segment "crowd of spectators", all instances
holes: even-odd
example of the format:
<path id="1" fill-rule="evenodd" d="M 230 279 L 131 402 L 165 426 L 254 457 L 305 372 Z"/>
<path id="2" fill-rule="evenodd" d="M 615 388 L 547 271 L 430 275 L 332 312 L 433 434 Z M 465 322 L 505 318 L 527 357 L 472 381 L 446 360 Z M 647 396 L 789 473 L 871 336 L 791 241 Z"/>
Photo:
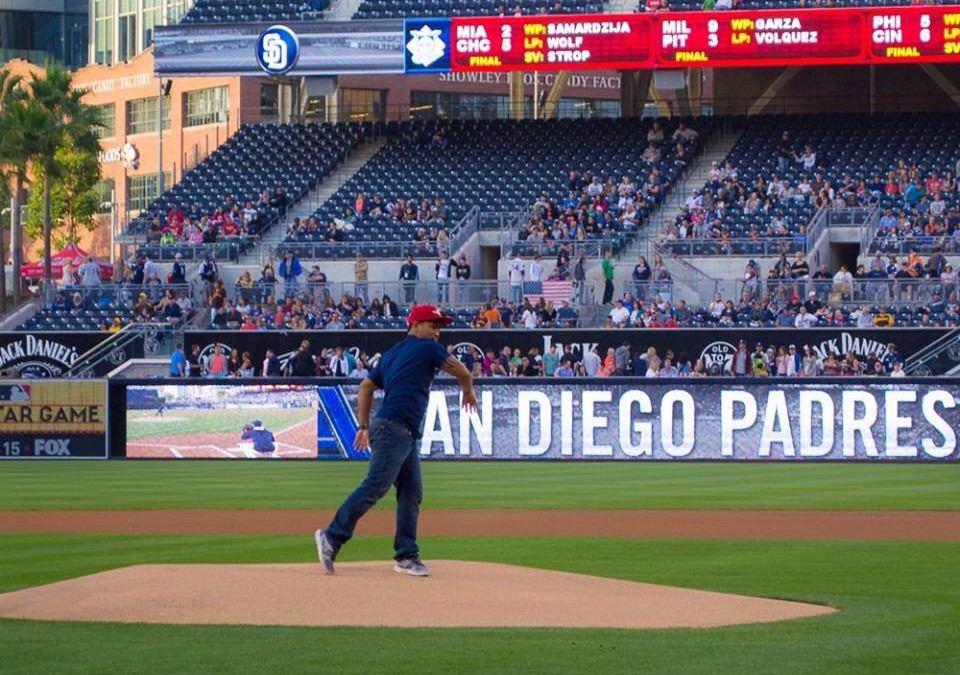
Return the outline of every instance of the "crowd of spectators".
<path id="1" fill-rule="evenodd" d="M 745 182 L 738 168 L 731 161 L 713 162 L 705 186 L 688 197 L 673 223 L 665 227 L 662 236 L 665 240 L 708 239 L 719 240 L 743 238 L 761 243 L 772 238 L 794 240 L 801 245 L 805 243 L 807 221 L 798 217 L 808 212 L 795 210 L 799 206 L 842 209 L 880 204 L 888 205 L 881 219 L 876 245 L 882 250 L 894 250 L 903 241 L 918 243 L 922 246 L 939 246 L 945 250 L 956 250 L 960 231 L 960 191 L 952 171 L 923 170 L 915 163 L 902 158 L 895 160 L 884 174 L 860 175 L 844 171 L 836 181 L 826 177 L 833 161 L 827 154 L 806 143 L 800 150 L 788 131 L 784 131 L 776 146 L 776 163 L 778 171 L 770 175 L 756 175 L 751 182 Z M 792 183 L 788 176 L 798 172 L 800 177 Z M 735 214 L 737 222 L 730 222 L 728 214 Z"/>
<path id="2" fill-rule="evenodd" d="M 637 232 L 647 215 L 662 203 L 672 186 L 663 169 L 668 163 L 673 166 L 685 166 L 693 152 L 693 146 L 700 134 L 681 121 L 670 134 L 655 120 L 647 134 L 647 146 L 641 157 L 647 171 L 639 178 L 629 175 L 618 176 L 600 175 L 586 169 L 570 169 L 566 185 L 566 196 L 558 200 L 542 192 L 532 207 L 530 217 L 521 228 L 518 239 L 529 244 L 543 244 L 546 252 L 555 253 L 557 247 L 582 245 L 592 239 L 607 238 L 618 232 L 625 233 Z"/>
<path id="3" fill-rule="evenodd" d="M 147 228 L 146 239 L 148 244 L 172 245 L 211 244 L 229 238 L 255 236 L 261 233 L 270 223 L 274 215 L 284 216 L 290 201 L 283 186 L 277 186 L 272 191 L 264 188 L 258 200 L 241 203 L 231 194 L 225 195 L 220 206 L 209 212 L 202 210 L 197 202 L 187 206 L 175 205 L 164 215 L 155 213 Z"/>
<path id="4" fill-rule="evenodd" d="M 628 340 L 603 352 L 596 347 L 582 354 L 551 344 L 544 354 L 536 346 L 526 350 L 504 345 L 498 352 L 491 349 L 482 354 L 467 350 L 457 354 L 453 344 L 447 345 L 448 353 L 462 361 L 475 378 L 520 377 L 574 378 L 633 377 L 656 378 L 749 377 L 772 377 L 795 378 L 822 376 L 847 377 L 905 377 L 901 355 L 894 343 L 888 344 L 880 354 L 873 352 L 861 358 L 851 351 L 841 355 L 821 351 L 807 343 L 799 347 L 794 344 L 768 345 L 758 342 L 750 349 L 745 339 L 741 339 L 734 353 L 721 363 L 706 365 L 703 359 L 693 359 L 685 352 L 675 353 L 669 349 L 660 354 L 654 346 L 638 350 Z M 171 357 L 170 375 L 177 377 L 345 377 L 363 379 L 375 367 L 380 355 L 338 346 L 313 352 L 309 340 L 304 340 L 294 353 L 280 356 L 271 348 L 262 356 L 225 348 L 216 342 L 208 353 L 204 355 L 199 344 L 194 344 L 187 355 L 179 347 Z"/>
<path id="5" fill-rule="evenodd" d="M 468 352 L 458 356 L 476 377 L 619 377 L 673 378 L 720 376 L 757 377 L 877 376 L 903 377 L 902 359 L 895 344 L 890 343 L 881 354 L 871 353 L 862 359 L 850 351 L 842 355 L 822 353 L 810 345 L 764 345 L 758 342 L 751 353 L 745 340 L 741 339 L 735 353 L 721 364 L 707 365 L 703 359 L 693 359 L 685 352 L 675 353 L 669 349 L 660 355 L 653 345 L 640 351 L 627 340 L 602 352 L 597 346 L 583 354 L 562 350 L 552 343 L 544 355 L 535 346 L 523 354 L 521 349 L 504 346 L 499 353 L 489 350 L 481 357 Z"/>

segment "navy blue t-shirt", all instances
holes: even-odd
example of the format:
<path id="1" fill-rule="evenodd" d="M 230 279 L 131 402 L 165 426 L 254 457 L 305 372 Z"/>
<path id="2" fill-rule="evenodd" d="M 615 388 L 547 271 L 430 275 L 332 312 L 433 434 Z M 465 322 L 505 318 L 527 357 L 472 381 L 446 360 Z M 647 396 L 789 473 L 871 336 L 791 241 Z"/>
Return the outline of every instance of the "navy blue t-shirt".
<path id="1" fill-rule="evenodd" d="M 386 392 L 376 416 L 400 422 L 406 425 L 416 437 L 420 436 L 422 423 L 427 409 L 430 388 L 437 371 L 448 358 L 447 350 L 435 340 L 408 336 L 385 352 L 369 376 L 370 380 Z"/>

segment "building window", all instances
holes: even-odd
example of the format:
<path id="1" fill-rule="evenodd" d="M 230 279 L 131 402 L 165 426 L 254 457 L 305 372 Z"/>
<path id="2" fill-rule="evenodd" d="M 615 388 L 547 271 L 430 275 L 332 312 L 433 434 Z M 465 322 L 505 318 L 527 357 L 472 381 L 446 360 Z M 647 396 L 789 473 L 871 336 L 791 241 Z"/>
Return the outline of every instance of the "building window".
<path id="1" fill-rule="evenodd" d="M 128 177 L 127 184 L 127 208 L 132 211 L 140 211 L 146 209 L 158 195 L 157 184 L 158 175 L 154 173 L 138 175 Z M 170 172 L 164 173 L 164 183 L 165 187 L 171 187 L 170 182 Z"/>
<path id="2" fill-rule="evenodd" d="M 116 107 L 114 103 L 94 106 L 98 111 L 101 125 L 93 128 L 94 134 L 97 138 L 110 138 L 116 136 L 115 125 Z"/>
<path id="3" fill-rule="evenodd" d="M 340 112 L 340 121 L 385 121 L 387 91 L 377 90 L 343 88 L 339 89 Z"/>
<path id="4" fill-rule="evenodd" d="M 131 135 L 136 134 L 157 132 L 157 114 L 158 100 L 156 96 L 140 99 L 132 100 L 127 102 L 127 134 Z M 170 127 L 170 115 L 171 103 L 170 96 L 164 96 L 162 128 L 167 131 Z"/>
<path id="5" fill-rule="evenodd" d="M 114 197 L 115 181 L 111 178 L 104 178 L 97 182 L 94 188 L 98 196 L 98 204 L 97 213 L 108 213 L 111 211 L 112 201 Z"/>
<path id="6" fill-rule="evenodd" d="M 185 111 L 184 126 L 187 127 L 226 122 L 227 117 L 228 105 L 228 86 L 223 86 L 186 92 L 185 97 Z"/>
<path id="7" fill-rule="evenodd" d="M 276 121 L 279 116 L 279 85 L 275 83 L 269 83 L 267 84 L 262 84 L 260 90 L 260 115 L 262 121 Z"/>
<path id="8" fill-rule="evenodd" d="M 118 13 L 118 37 L 117 60 L 122 61 L 129 61 L 138 53 L 137 44 L 137 5 L 136 0 L 119 0 Z"/>
<path id="9" fill-rule="evenodd" d="M 94 59 L 96 63 L 108 65 L 112 63 L 114 51 L 114 15 L 113 10 L 114 0 L 95 0 L 94 9 Z"/>
<path id="10" fill-rule="evenodd" d="M 142 29 L 141 42 L 139 48 L 141 51 L 149 47 L 153 42 L 154 28 L 158 25 L 162 25 L 160 0 L 142 0 L 143 6 L 143 10 L 141 14 L 142 22 L 141 31 Z"/>
<path id="11" fill-rule="evenodd" d="M 510 100 L 508 95 L 490 94 L 480 94 L 432 91 L 410 91 L 410 114 L 412 119 L 448 118 L 483 119 L 510 118 Z M 525 99 L 525 115 L 530 117 L 532 110 L 532 98 L 528 96 Z"/>

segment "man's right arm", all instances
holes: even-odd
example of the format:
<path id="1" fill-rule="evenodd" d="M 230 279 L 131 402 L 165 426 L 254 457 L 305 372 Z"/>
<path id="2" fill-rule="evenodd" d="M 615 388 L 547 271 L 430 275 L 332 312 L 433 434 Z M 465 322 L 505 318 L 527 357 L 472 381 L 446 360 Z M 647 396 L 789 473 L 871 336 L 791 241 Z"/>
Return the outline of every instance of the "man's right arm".
<path id="1" fill-rule="evenodd" d="M 370 418 L 370 412 L 372 405 L 373 395 L 378 386 L 368 377 L 361 381 L 358 393 L 358 421 L 360 426 L 355 436 L 354 445 L 355 449 L 363 449 L 369 447 L 369 434 L 368 429 Z"/>
<path id="2" fill-rule="evenodd" d="M 471 374 L 462 363 L 456 358 L 450 355 L 441 366 L 442 370 L 456 378 L 463 392 L 461 407 L 468 412 L 474 412 L 477 408 L 477 403 L 473 387 L 473 378 Z"/>

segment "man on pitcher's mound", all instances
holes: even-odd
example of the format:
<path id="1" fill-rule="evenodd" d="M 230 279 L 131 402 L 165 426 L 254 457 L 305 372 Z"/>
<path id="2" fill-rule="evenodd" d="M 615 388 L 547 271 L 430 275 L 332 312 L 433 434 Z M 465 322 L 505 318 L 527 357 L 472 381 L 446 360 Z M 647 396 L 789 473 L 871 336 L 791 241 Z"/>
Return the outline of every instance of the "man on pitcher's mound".
<path id="1" fill-rule="evenodd" d="M 429 571 L 420 559 L 416 540 L 419 509 L 422 497 L 422 484 L 418 448 L 431 385 L 439 368 L 456 378 L 463 392 L 461 405 L 467 413 L 477 409 L 471 374 L 461 362 L 448 354 L 438 341 L 440 328 L 451 321 L 430 304 L 412 307 L 407 317 L 409 334 L 384 354 L 370 375 L 360 383 L 358 399 L 359 428 L 353 444 L 357 449 L 371 447 L 371 456 L 366 477 L 340 507 L 327 528 L 315 530 L 315 539 L 321 564 L 327 574 L 334 574 L 334 561 L 340 548 L 352 537 L 357 521 L 395 484 L 397 500 L 394 570 L 416 576 L 429 576 Z M 384 389 L 385 395 L 375 419 L 369 420 L 373 394 L 376 389 Z"/>

